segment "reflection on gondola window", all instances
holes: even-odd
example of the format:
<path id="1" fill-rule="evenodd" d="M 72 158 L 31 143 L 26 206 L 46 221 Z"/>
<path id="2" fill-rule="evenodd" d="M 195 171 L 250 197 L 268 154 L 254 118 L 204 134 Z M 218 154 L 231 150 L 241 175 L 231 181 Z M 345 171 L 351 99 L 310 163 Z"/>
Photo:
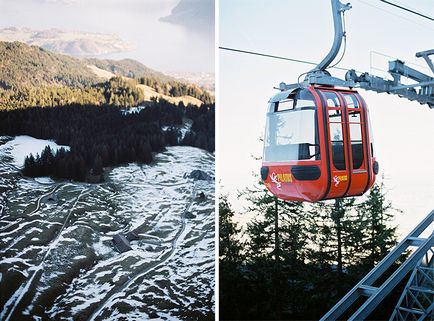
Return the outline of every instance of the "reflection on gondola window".
<path id="1" fill-rule="evenodd" d="M 318 136 L 316 132 L 316 114 L 314 98 L 307 90 L 300 90 L 297 94 L 288 99 L 278 102 L 273 111 L 267 114 L 267 120 L 265 138 L 264 161 L 271 161 L 275 162 L 284 161 L 314 159 L 320 159 L 318 142 L 316 141 Z M 287 101 L 291 101 L 294 107 L 284 109 L 280 107 L 282 103 L 286 103 Z"/>

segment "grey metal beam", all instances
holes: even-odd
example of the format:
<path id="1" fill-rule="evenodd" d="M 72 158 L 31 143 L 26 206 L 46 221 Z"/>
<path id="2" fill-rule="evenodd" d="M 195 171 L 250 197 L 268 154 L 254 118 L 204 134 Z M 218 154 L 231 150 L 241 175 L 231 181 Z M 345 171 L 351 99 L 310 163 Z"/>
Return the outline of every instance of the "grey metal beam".
<path id="1" fill-rule="evenodd" d="M 419 82 L 428 81 L 433 80 L 433 78 L 421 72 L 410 67 L 406 66 L 404 62 L 399 60 L 395 60 L 393 61 L 389 61 L 389 73 L 393 73 L 401 75 Z"/>
<path id="2" fill-rule="evenodd" d="M 433 73 L 434 73 L 434 65 L 432 61 L 429 56 L 432 55 L 434 55 L 434 49 L 430 49 L 432 50 L 421 51 L 423 52 L 418 52 L 416 53 L 416 57 L 420 57 L 424 58 L 424 59 L 430 68 Z"/>
<path id="3" fill-rule="evenodd" d="M 372 270 L 351 290 L 329 311 L 319 320 L 322 321 L 328 321 L 337 320 L 360 296 L 360 288 L 366 288 L 366 286 L 371 286 L 402 254 L 409 246 L 407 239 L 411 237 L 417 237 L 428 227 L 434 222 L 434 210 L 429 213 L 426 218 L 416 226 L 403 241 L 402 241 L 384 258 L 380 261 L 376 267 Z"/>
<path id="4" fill-rule="evenodd" d="M 365 320 L 369 315 L 382 301 L 398 284 L 405 276 L 409 272 L 416 266 L 418 262 L 431 247 L 434 246 L 434 231 L 423 245 L 418 248 L 392 275 L 388 278 L 375 294 L 368 298 L 368 299 L 347 321 Z"/>
<path id="5" fill-rule="evenodd" d="M 370 286 L 366 285 L 361 285 L 359 288 L 360 293 L 365 296 L 371 296 L 378 292 L 379 288 L 377 287 Z"/>
<path id="6" fill-rule="evenodd" d="M 406 85 L 401 85 L 394 87 L 392 87 L 388 90 L 390 91 L 394 91 L 402 89 L 409 89 L 409 88 L 430 86 L 434 85 L 434 80 L 429 81 L 423 82 L 422 82 L 414 84 Z"/>
<path id="7" fill-rule="evenodd" d="M 412 101 L 417 101 L 422 104 L 428 104 L 430 108 L 434 108 L 434 78 L 430 78 L 430 80 L 409 85 L 404 85 L 398 82 L 371 75 L 368 73 L 364 73 L 359 76 L 358 77 L 354 70 L 349 70 L 345 77 L 347 81 L 352 81 L 356 84 L 355 86 L 366 90 L 397 95 Z M 420 90 L 415 90 L 414 87 L 420 87 Z M 415 77 L 415 74 L 411 75 Z"/>
<path id="8" fill-rule="evenodd" d="M 426 240 L 425 238 L 411 237 L 409 237 L 408 240 L 409 245 L 412 246 L 419 246 L 425 242 Z"/>
<path id="9" fill-rule="evenodd" d="M 431 316 L 431 320 L 434 319 L 433 309 L 434 305 L 434 281 L 430 274 L 434 275 L 434 258 L 432 255 L 434 248 L 431 248 L 424 256 L 424 258 L 420 260 L 418 264 L 414 269 L 389 320 L 390 321 L 407 321 L 410 314 L 414 320 L 426 320 L 427 317 Z"/>

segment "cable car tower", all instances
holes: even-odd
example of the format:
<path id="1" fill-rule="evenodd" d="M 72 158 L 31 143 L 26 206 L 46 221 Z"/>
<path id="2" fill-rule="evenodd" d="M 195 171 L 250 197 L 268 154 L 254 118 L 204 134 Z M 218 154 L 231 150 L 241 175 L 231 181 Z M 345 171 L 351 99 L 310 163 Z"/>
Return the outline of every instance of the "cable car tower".
<path id="1" fill-rule="evenodd" d="M 353 88 L 360 88 L 381 93 L 393 94 L 406 99 L 419 102 L 421 104 L 427 104 L 430 108 L 434 108 L 434 78 L 408 66 L 403 61 L 399 60 L 390 61 L 388 71 L 394 80 L 389 80 L 379 77 L 371 75 L 367 72 L 357 75 L 354 69 L 347 72 L 344 80 L 334 77 L 326 70 L 336 57 L 338 55 L 342 42 L 346 35 L 343 29 L 343 13 L 352 8 L 349 3 L 344 5 L 338 0 L 332 0 L 332 8 L 335 33 L 332 48 L 325 58 L 312 70 L 308 72 L 303 84 L 313 84 L 331 86 L 337 86 Z M 430 57 L 434 53 L 434 49 L 417 52 L 416 57 L 424 59 L 433 74 L 434 74 L 434 64 Z M 280 90 L 287 90 L 298 86 L 301 84 L 289 84 L 281 83 L 279 86 Z M 415 83 L 407 85 L 401 82 L 402 78 L 411 79 Z"/>
<path id="2" fill-rule="evenodd" d="M 331 0 L 335 33 L 332 48 L 325 58 L 313 69 L 307 73 L 304 81 L 293 84 L 280 83 L 280 92 L 270 99 L 267 115 L 267 123 L 264 144 L 264 153 L 261 175 L 266 187 L 275 195 L 283 200 L 314 201 L 363 194 L 373 183 L 378 170 L 378 165 L 373 154 L 373 149 L 370 139 L 369 120 L 366 104 L 362 98 L 353 88 L 358 88 L 383 93 L 393 94 L 434 108 L 434 78 L 410 67 L 400 60 L 390 61 L 388 72 L 393 78 L 390 80 L 364 73 L 357 75 L 355 70 L 349 70 L 343 79 L 333 77 L 327 70 L 338 54 L 345 36 L 343 25 L 344 12 L 352 8 L 350 4 L 343 4 L 338 0 Z M 354 321 L 365 320 L 394 288 L 412 271 L 410 278 L 389 320 L 434 320 L 434 209 L 425 219 L 323 317 L 320 321 L 342 320 L 342 316 L 354 311 L 347 319 Z M 379 280 L 398 258 L 412 246 L 413 252 L 385 282 L 379 284 Z M 416 53 L 416 57 L 423 58 L 434 75 L 434 64 L 430 57 L 434 53 L 433 49 Z M 408 85 L 401 82 L 403 78 L 413 80 L 412 84 Z M 421 237 L 423 232 L 427 233 L 427 237 Z"/>

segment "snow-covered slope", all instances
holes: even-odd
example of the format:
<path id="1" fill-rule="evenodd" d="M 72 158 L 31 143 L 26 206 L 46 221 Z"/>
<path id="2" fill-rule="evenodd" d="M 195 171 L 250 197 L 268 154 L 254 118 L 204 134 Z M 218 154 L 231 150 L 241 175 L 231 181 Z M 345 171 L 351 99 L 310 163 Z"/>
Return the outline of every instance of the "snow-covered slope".
<path id="1" fill-rule="evenodd" d="M 0 217 L 0 285 L 4 300 L 0 309 L 0 319 L 13 319 L 25 315 L 57 320 L 145 320 L 150 319 L 173 320 L 214 320 L 214 181 L 194 181 L 186 175 L 195 169 L 201 169 L 212 175 L 214 170 L 214 155 L 193 147 L 171 147 L 157 155 L 155 164 L 149 165 L 131 164 L 114 168 L 108 171 L 106 183 L 96 185 L 65 182 L 38 181 L 16 176 L 0 183 L 5 184 L 6 196 L 3 213 Z M 131 242 L 132 250 L 121 254 L 115 251 L 111 240 L 115 234 L 128 232 L 133 230 L 139 234 L 139 239 Z M 197 197 L 198 192 L 204 192 L 206 199 L 200 201 Z M 184 216 L 187 210 L 196 216 L 189 219 Z"/>
<path id="2" fill-rule="evenodd" d="M 25 158 L 32 153 L 35 157 L 37 153 L 40 154 L 46 146 L 49 146 L 54 152 L 62 147 L 69 151 L 69 146 L 57 145 L 54 141 L 48 140 L 37 139 L 31 136 L 21 135 L 22 136 L 17 136 L 6 143 L 0 146 L 0 158 L 2 154 L 9 155 L 13 158 L 13 164 L 18 167 L 23 167 Z"/>

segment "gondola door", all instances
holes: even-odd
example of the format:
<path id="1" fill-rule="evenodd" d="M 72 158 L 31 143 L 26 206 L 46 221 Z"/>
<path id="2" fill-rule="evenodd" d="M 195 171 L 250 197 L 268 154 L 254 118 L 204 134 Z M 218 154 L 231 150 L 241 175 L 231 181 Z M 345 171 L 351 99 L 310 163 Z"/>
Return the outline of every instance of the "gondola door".
<path id="1" fill-rule="evenodd" d="M 347 128 L 349 136 L 349 143 L 351 147 L 349 149 L 349 163 L 351 175 L 351 182 L 349 191 L 347 192 L 348 196 L 362 195 L 369 187 L 372 180 L 370 166 L 370 152 L 368 143 L 369 139 L 367 125 L 367 112 L 366 108 L 363 108 L 363 102 L 360 96 L 354 93 L 341 92 L 339 94 L 346 106 L 347 116 Z"/>
<path id="2" fill-rule="evenodd" d="M 329 161 L 330 174 L 329 191 L 326 198 L 336 198 L 345 196 L 349 188 L 351 181 L 351 176 L 349 162 L 349 151 L 347 127 L 347 118 L 343 102 L 335 92 L 331 91 L 321 90 L 326 105 L 323 110 L 325 119 L 327 124 L 328 135 Z"/>

